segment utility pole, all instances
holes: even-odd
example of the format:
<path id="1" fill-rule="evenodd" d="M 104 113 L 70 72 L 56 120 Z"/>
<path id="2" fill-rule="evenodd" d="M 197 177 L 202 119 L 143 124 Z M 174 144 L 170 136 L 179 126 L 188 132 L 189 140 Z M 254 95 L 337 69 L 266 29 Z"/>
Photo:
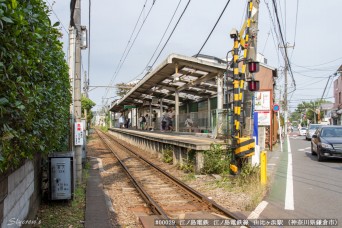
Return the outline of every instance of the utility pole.
<path id="1" fill-rule="evenodd" d="M 287 120 L 288 118 L 288 82 L 287 74 L 288 68 L 288 59 L 285 53 L 284 60 L 285 64 L 284 73 L 284 136 L 285 138 L 288 134 L 287 132 L 288 130 Z M 287 42 L 285 47 L 280 46 L 280 48 L 285 48 L 285 49 L 289 48 L 293 48 L 295 46 L 290 46 Z M 287 53 L 287 52 L 288 51 L 284 52 Z"/>
<path id="2" fill-rule="evenodd" d="M 74 145 L 74 134 L 75 114 L 74 100 L 75 76 L 75 61 L 76 41 L 76 30 L 72 27 L 70 27 L 69 30 L 69 73 L 70 83 L 72 98 L 72 103 L 70 107 L 70 122 L 69 143 L 69 148 L 70 152 L 75 150 Z"/>
<path id="3" fill-rule="evenodd" d="M 75 78 L 74 101 L 75 113 L 76 123 L 80 123 L 81 121 L 81 0 L 75 0 L 76 2 L 74 12 L 74 21 L 76 29 L 76 45 L 75 68 Z M 77 183 L 78 185 L 82 183 L 82 145 L 75 144 L 76 170 L 76 177 Z"/>
<path id="4" fill-rule="evenodd" d="M 84 95 L 87 99 L 88 97 L 88 86 L 87 73 L 85 70 L 84 75 L 84 87 L 83 89 L 84 91 Z M 84 112 L 85 124 L 84 128 L 85 126 L 85 130 L 86 132 L 88 128 L 87 115 L 87 110 L 84 106 Z"/>
<path id="5" fill-rule="evenodd" d="M 248 31 L 245 32 L 250 34 L 248 39 L 247 46 L 248 51 L 247 52 L 247 61 L 257 61 L 257 40 L 258 26 L 259 8 L 259 4 L 260 0 L 252 0 L 252 9 L 247 9 L 250 13 L 250 27 L 247 26 Z M 254 92 L 245 89 L 244 100 L 245 100 L 244 105 L 244 109 L 246 113 L 245 120 L 245 126 L 243 130 L 243 135 L 253 137 L 253 129 L 254 121 L 253 116 L 254 112 L 253 101 Z M 246 81 L 254 80 L 254 75 L 248 71 L 247 67 L 246 77 Z"/>

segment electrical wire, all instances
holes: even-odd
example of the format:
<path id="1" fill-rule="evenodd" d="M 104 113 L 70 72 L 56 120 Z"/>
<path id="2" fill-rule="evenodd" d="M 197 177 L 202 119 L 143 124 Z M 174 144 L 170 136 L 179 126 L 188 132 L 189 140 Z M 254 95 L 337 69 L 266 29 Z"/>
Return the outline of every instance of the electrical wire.
<path id="1" fill-rule="evenodd" d="M 274 20 L 272 16 L 271 9 L 270 11 L 269 3 L 264 0 L 265 4 L 267 7 L 271 23 L 271 31 L 270 29 L 273 38 L 274 46 L 275 44 L 275 49 L 278 49 L 278 47 L 280 39 L 276 29 Z M 279 52 L 277 52 L 278 62 L 280 64 Z M 281 55 L 282 53 L 283 58 L 285 58 L 283 51 L 280 51 Z M 275 43 L 275 39 L 279 42 L 277 46 Z M 273 26 L 273 30 L 272 31 L 272 25 Z M 274 35 L 273 33 L 274 30 Z"/>
<path id="2" fill-rule="evenodd" d="M 124 57 L 126 53 L 128 47 L 139 22 L 143 12 L 146 6 L 147 0 L 145 0 L 145 2 L 139 15 L 132 32 L 129 38 L 126 46 L 121 56 L 117 66 L 115 70 L 112 78 L 109 83 L 109 86 L 111 86 L 116 78 L 117 72 Z M 105 94 L 105 98 L 108 94 L 109 89 L 107 87 Z"/>
<path id="3" fill-rule="evenodd" d="M 111 81 L 110 80 L 109 86 L 111 86 L 114 84 L 115 80 L 117 77 L 132 48 L 136 40 L 140 33 L 140 32 L 144 25 L 154 5 L 156 0 L 153 0 L 153 2 L 151 6 L 138 31 L 136 34 L 134 39 L 126 54 L 125 53 L 132 37 L 135 31 L 137 25 L 140 20 L 141 16 L 146 5 L 147 0 L 146 0 L 144 4 L 143 8 L 141 12 L 134 28 L 127 45 L 123 54 L 121 58 L 115 71 Z M 109 89 L 108 87 L 106 90 L 105 97 L 108 95 Z M 108 101 L 107 99 L 106 104 Z M 124 58 L 123 60 L 121 59 Z"/>
<path id="4" fill-rule="evenodd" d="M 270 35 L 270 31 L 269 30 L 268 35 L 266 39 L 262 53 L 263 55 L 266 47 L 266 45 L 267 43 Z"/>
<path id="5" fill-rule="evenodd" d="M 155 54 L 157 51 L 168 30 L 179 7 L 181 2 L 183 1 L 181 0 L 180 0 L 168 24 L 158 44 L 156 48 L 148 62 L 145 67 L 140 74 L 136 76 L 133 80 L 137 79 L 140 76 L 144 73 L 145 69 L 147 69 L 147 68 L 155 55 Z"/>
<path id="6" fill-rule="evenodd" d="M 226 9 L 230 2 L 230 0 L 228 0 L 228 1 L 222 11 L 214 26 L 209 34 L 206 39 L 202 46 L 196 55 L 197 56 L 198 56 L 206 44 L 212 34 L 221 18 Z"/>
<path id="7" fill-rule="evenodd" d="M 279 18 L 277 7 L 275 1 L 276 0 L 272 0 L 273 2 L 274 9 L 275 11 L 276 17 L 278 24 L 280 34 L 282 42 L 282 43 L 284 46 L 285 55 L 287 63 L 290 73 L 291 76 L 293 81 L 294 87 L 296 87 L 296 85 L 295 80 L 293 75 L 291 65 L 288 57 L 287 48 L 287 44 L 286 46 L 284 38 L 281 28 Z"/>
<path id="8" fill-rule="evenodd" d="M 327 92 L 328 95 L 330 91 L 333 84 L 333 80 L 334 82 L 333 78 L 330 82 L 330 84 L 329 88 Z M 326 99 L 324 96 L 323 99 Z"/>
<path id="9" fill-rule="evenodd" d="M 296 43 L 297 31 L 298 17 L 298 12 L 299 0 L 297 0 L 297 4 L 296 15 L 295 30 L 295 33 L 293 41 L 293 45 L 297 44 Z M 292 58 L 292 55 L 291 56 Z"/>
<path id="10" fill-rule="evenodd" d="M 67 35 L 68 33 L 69 35 L 69 33 L 62 22 L 59 18 L 58 16 L 53 9 L 53 7 L 51 3 L 47 0 L 46 2 L 49 4 L 51 10 L 57 19 L 60 23 Z"/>
<path id="11" fill-rule="evenodd" d="M 329 76 L 327 83 L 322 95 L 321 100 L 324 98 L 324 95 L 329 83 L 330 83 L 330 87 L 331 87 L 333 80 L 334 82 L 334 77 L 338 76 L 336 75 L 338 74 L 333 74 Z M 328 89 L 327 94 L 329 93 L 330 89 L 329 87 L 329 91 Z M 331 79 L 331 83 L 330 81 Z"/>
<path id="12" fill-rule="evenodd" d="M 320 64 L 315 65 L 303 66 L 294 64 L 295 66 L 302 67 L 312 67 L 325 65 L 336 61 L 342 59 L 342 57 L 340 57 L 338 58 L 333 60 Z"/>
<path id="13" fill-rule="evenodd" d="M 305 77 L 314 78 L 326 78 L 330 75 L 323 76 L 319 76 L 317 77 L 303 74 L 299 72 L 295 71 L 294 70 L 295 73 Z"/>
<path id="14" fill-rule="evenodd" d="M 139 35 L 151 11 L 154 5 L 156 0 L 153 0 L 153 2 L 147 14 L 142 23 L 142 24 L 139 29 L 132 43 L 132 44 L 128 50 L 124 59 L 118 71 L 118 73 L 121 69 L 124 63 L 130 52 L 132 48 L 135 43 L 135 42 Z"/>
<path id="15" fill-rule="evenodd" d="M 163 47 L 159 53 L 157 57 L 153 63 L 151 67 L 153 67 L 156 62 L 160 56 L 162 52 L 166 46 L 168 42 L 172 36 L 181 19 L 183 16 L 191 1 L 192 0 L 189 0 L 183 11 L 174 27 L 168 38 Z"/>

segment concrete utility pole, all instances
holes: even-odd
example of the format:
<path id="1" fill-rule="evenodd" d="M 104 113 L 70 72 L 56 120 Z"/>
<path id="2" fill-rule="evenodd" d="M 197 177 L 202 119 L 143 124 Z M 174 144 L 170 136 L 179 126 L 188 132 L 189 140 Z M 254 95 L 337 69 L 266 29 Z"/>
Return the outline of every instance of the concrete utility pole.
<path id="1" fill-rule="evenodd" d="M 85 70 L 84 75 L 84 95 L 87 99 L 88 97 L 88 86 L 87 73 Z M 86 132 L 88 128 L 87 115 L 87 110 L 88 109 L 84 108 L 84 114 L 85 124 L 84 128 L 85 126 L 85 130 Z"/>
<path id="2" fill-rule="evenodd" d="M 257 59 L 257 42 L 258 26 L 259 8 L 259 4 L 260 0 L 253 0 L 252 3 L 252 9 L 249 9 L 251 13 L 251 17 L 249 31 L 249 41 L 246 43 L 248 44 L 247 61 L 256 61 Z M 254 125 L 253 116 L 254 109 L 252 106 L 253 102 L 253 98 L 254 92 L 250 91 L 247 89 L 245 89 L 244 98 L 244 109 L 246 114 L 245 119 L 245 127 L 241 130 L 243 130 L 243 135 L 253 137 L 253 123 Z M 249 80 L 255 79 L 254 78 L 253 74 L 248 71 L 248 66 L 247 68 L 246 77 L 246 81 L 251 81 Z M 248 30 L 246 33 L 248 34 Z"/>
<path id="3" fill-rule="evenodd" d="M 76 34 L 76 46 L 75 67 L 75 81 L 74 98 L 75 114 L 76 122 L 81 122 L 81 0 L 75 0 L 76 2 L 74 13 L 74 21 L 77 33 Z M 77 183 L 78 185 L 82 183 L 82 145 L 75 145 L 76 167 L 76 175 Z"/>
<path id="4" fill-rule="evenodd" d="M 69 71 L 70 85 L 72 89 L 71 91 L 72 95 L 72 103 L 70 107 L 70 124 L 69 143 L 69 149 L 70 151 L 74 151 L 74 129 L 73 127 L 75 123 L 75 119 L 74 100 L 74 87 L 75 79 L 74 81 L 75 75 L 75 54 L 76 46 L 75 48 L 76 42 L 76 30 L 72 27 L 70 27 L 69 30 Z"/>
<path id="5" fill-rule="evenodd" d="M 287 76 L 288 66 L 287 56 L 285 54 L 284 60 L 285 64 L 284 73 L 284 137 L 285 137 L 289 134 L 287 133 L 288 129 L 287 120 L 288 118 L 288 98 L 287 100 L 288 92 L 288 80 Z M 285 48 L 285 49 L 289 48 L 293 48 L 295 46 L 290 46 L 287 42 L 285 47 L 280 46 L 280 48 Z"/>

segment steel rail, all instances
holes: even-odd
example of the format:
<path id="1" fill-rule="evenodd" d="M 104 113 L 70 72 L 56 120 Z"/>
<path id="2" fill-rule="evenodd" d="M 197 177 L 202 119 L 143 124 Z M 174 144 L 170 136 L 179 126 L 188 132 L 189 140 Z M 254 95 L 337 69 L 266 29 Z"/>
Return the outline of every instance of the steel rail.
<path id="1" fill-rule="evenodd" d="M 177 185 L 181 187 L 192 194 L 194 196 L 204 202 L 209 206 L 214 208 L 218 211 L 231 218 L 236 220 L 241 219 L 239 220 L 248 219 L 246 218 L 242 218 L 235 214 L 229 211 L 225 208 L 215 202 L 189 186 L 184 183 L 175 177 L 171 175 L 152 163 L 131 150 L 131 149 L 117 141 L 111 134 L 107 136 L 114 140 L 122 146 L 141 159 L 147 163 L 160 172 L 165 176 L 170 179 Z M 250 226 L 245 226 L 248 227 Z"/>
<path id="2" fill-rule="evenodd" d="M 155 214 L 161 215 L 163 218 L 164 219 L 170 219 L 167 215 L 165 211 L 159 206 L 143 188 L 141 184 L 132 176 L 127 167 L 121 160 L 114 151 L 110 147 L 104 138 L 99 134 L 98 130 L 95 130 L 95 131 L 98 135 L 102 141 L 107 147 L 114 155 L 116 157 L 120 164 L 124 169 L 126 173 L 131 180 L 134 185 L 141 195 L 144 200 L 147 204 L 152 210 Z M 100 132 L 105 135 L 109 138 L 112 138 L 105 134 L 106 133 Z M 121 145 L 123 144 L 118 143 Z"/>

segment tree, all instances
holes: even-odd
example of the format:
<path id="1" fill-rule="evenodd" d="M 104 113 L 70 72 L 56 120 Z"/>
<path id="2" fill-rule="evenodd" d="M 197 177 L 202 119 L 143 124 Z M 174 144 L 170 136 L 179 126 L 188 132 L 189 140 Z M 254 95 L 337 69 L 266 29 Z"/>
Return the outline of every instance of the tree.
<path id="1" fill-rule="evenodd" d="M 126 83 L 119 83 L 115 85 L 117 89 L 116 90 L 117 97 L 118 96 L 122 97 L 125 96 L 139 81 L 140 80 L 136 80 Z"/>
<path id="2" fill-rule="evenodd" d="M 90 122 L 93 117 L 93 112 L 92 114 L 91 109 L 97 104 L 90 99 L 84 96 L 82 96 L 81 101 L 82 117 L 85 118 L 85 110 L 87 110 L 87 118 L 86 123 L 89 123 L 90 123 Z M 89 126 L 87 124 L 85 125 Z"/>
<path id="3" fill-rule="evenodd" d="M 297 105 L 297 107 L 293 113 L 292 112 L 291 119 L 294 120 L 299 120 L 302 126 L 306 126 L 307 125 L 307 121 L 308 119 L 310 123 L 316 123 L 321 119 L 323 118 L 323 112 L 319 112 L 319 107 L 320 109 L 321 104 L 326 103 L 331 103 L 331 102 L 324 100 L 318 99 L 314 101 L 305 102 L 305 101 Z"/>

